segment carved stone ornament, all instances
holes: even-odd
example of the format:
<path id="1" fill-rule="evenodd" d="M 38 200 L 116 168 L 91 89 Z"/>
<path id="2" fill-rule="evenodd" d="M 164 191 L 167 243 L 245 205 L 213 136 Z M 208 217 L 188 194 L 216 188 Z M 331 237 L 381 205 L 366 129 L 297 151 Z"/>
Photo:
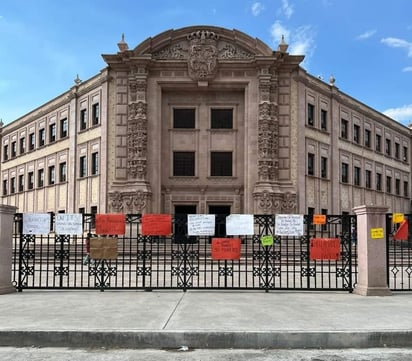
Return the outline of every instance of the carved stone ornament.
<path id="1" fill-rule="evenodd" d="M 109 206 L 111 212 L 120 213 L 142 213 L 146 209 L 148 202 L 151 198 L 151 194 L 144 191 L 139 190 L 134 192 L 121 192 L 117 191 L 109 194 Z"/>
<path id="2" fill-rule="evenodd" d="M 282 214 L 295 213 L 297 205 L 296 198 L 297 200 L 297 195 L 289 192 L 285 193 L 273 193 L 266 190 L 262 192 L 255 193 L 254 198 L 256 199 L 257 213 L 264 214 Z"/>
<path id="3" fill-rule="evenodd" d="M 205 80 L 212 79 L 216 76 L 217 68 L 217 55 L 218 57 L 217 42 L 219 36 L 213 32 L 203 30 L 201 31 L 194 32 L 187 36 L 190 43 L 188 57 L 188 68 L 189 76 L 194 80 Z"/>

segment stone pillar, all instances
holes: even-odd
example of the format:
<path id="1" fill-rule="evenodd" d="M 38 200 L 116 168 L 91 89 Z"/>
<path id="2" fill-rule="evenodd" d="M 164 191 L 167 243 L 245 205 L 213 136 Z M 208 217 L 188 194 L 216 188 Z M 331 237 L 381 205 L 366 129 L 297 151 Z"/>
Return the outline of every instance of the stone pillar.
<path id="1" fill-rule="evenodd" d="M 17 208 L 13 206 L 3 205 L 0 204 L 0 294 L 4 294 L 8 293 L 15 292 L 15 288 L 13 287 L 11 282 L 12 270 L 12 246 L 13 224 L 13 218 Z"/>
<path id="2" fill-rule="evenodd" d="M 357 231 L 358 253 L 358 280 L 353 293 L 365 296 L 386 296 L 391 294 L 387 284 L 387 263 L 386 254 L 387 250 L 386 243 L 386 219 L 387 207 L 373 206 L 363 206 L 355 207 L 353 210 L 357 217 Z M 372 228 L 376 232 L 374 238 L 372 238 L 371 232 Z M 378 234 L 383 230 L 382 237 Z"/>

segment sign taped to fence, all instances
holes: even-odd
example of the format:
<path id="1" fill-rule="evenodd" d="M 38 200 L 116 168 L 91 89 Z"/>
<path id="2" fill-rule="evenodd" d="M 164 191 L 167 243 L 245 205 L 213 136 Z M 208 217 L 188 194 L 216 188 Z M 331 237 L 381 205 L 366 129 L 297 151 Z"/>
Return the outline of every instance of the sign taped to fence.
<path id="1" fill-rule="evenodd" d="M 239 260 L 241 256 L 241 240 L 237 238 L 212 238 L 211 256 L 213 260 Z"/>
<path id="2" fill-rule="evenodd" d="M 96 214 L 95 222 L 96 228 L 96 233 L 100 235 L 125 235 L 125 214 Z"/>
<path id="3" fill-rule="evenodd" d="M 142 217 L 142 235 L 151 236 L 167 236 L 172 233 L 171 220 L 171 214 L 143 214 Z"/>
<path id="4" fill-rule="evenodd" d="M 188 236 L 213 236 L 215 233 L 215 214 L 188 214 L 187 216 Z"/>
<path id="5" fill-rule="evenodd" d="M 254 216 L 249 214 L 231 214 L 226 217 L 226 235 L 254 235 Z"/>
<path id="6" fill-rule="evenodd" d="M 91 237 L 90 240 L 90 257 L 97 260 L 101 259 L 108 260 L 112 260 L 117 259 L 118 255 L 118 241 L 117 237 Z"/>
<path id="7" fill-rule="evenodd" d="M 340 240 L 337 238 L 310 238 L 310 260 L 339 260 L 341 251 L 340 250 Z"/>
<path id="8" fill-rule="evenodd" d="M 303 231 L 304 227 L 303 226 L 303 215 L 295 214 L 278 214 L 275 218 L 275 235 L 284 236 L 302 236 L 304 232 Z"/>
<path id="9" fill-rule="evenodd" d="M 83 215 L 81 214 L 57 213 L 55 216 L 55 230 L 56 234 L 61 235 L 81 235 L 83 232 Z"/>
<path id="10" fill-rule="evenodd" d="M 313 215 L 313 219 L 312 221 L 314 225 L 322 225 L 326 224 L 326 215 L 322 214 L 315 214 Z"/>
<path id="11" fill-rule="evenodd" d="M 260 240 L 261 240 L 262 247 L 263 246 L 272 246 L 274 242 L 273 236 L 271 235 L 263 235 Z"/>
<path id="12" fill-rule="evenodd" d="M 28 234 L 45 235 L 50 232 L 51 224 L 51 218 L 50 214 L 46 213 L 23 213 L 23 234 Z"/>
<path id="13" fill-rule="evenodd" d="M 394 224 L 398 223 L 402 223 L 404 219 L 404 214 L 402 213 L 393 213 L 392 217 L 392 221 Z"/>

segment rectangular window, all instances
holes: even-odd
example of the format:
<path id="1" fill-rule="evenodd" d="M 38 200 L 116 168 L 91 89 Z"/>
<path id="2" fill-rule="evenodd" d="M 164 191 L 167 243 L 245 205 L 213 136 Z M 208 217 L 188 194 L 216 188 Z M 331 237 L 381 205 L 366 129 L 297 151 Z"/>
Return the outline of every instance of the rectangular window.
<path id="1" fill-rule="evenodd" d="M 25 137 L 21 137 L 23 138 L 20 138 L 20 154 L 24 154 L 25 152 L 26 144 Z"/>
<path id="2" fill-rule="evenodd" d="M 59 164 L 59 179 L 60 183 L 65 182 L 66 182 L 67 178 L 67 167 L 66 162 L 63 162 Z"/>
<path id="3" fill-rule="evenodd" d="M 92 125 L 96 125 L 99 124 L 100 114 L 100 110 L 99 103 L 96 103 L 92 105 Z"/>
<path id="4" fill-rule="evenodd" d="M 64 118 L 60 120 L 60 138 L 64 138 L 67 137 L 68 133 L 68 122 L 67 118 Z"/>
<path id="5" fill-rule="evenodd" d="M 80 130 L 85 130 L 87 127 L 87 109 L 81 109 L 80 114 Z"/>
<path id="6" fill-rule="evenodd" d="M 403 161 L 406 162 L 408 161 L 408 148 L 405 146 L 403 146 Z"/>
<path id="7" fill-rule="evenodd" d="M 341 119 L 341 137 L 344 139 L 348 139 L 348 121 L 344 119 Z"/>
<path id="8" fill-rule="evenodd" d="M 9 156 L 9 152 L 8 145 L 4 145 L 3 150 L 3 157 L 4 161 L 8 160 Z"/>
<path id="9" fill-rule="evenodd" d="M 401 190 L 400 189 L 400 179 L 395 179 L 395 193 L 396 195 L 400 195 Z"/>
<path id="10" fill-rule="evenodd" d="M 49 127 L 49 142 L 51 143 L 55 141 L 56 139 L 56 124 L 50 124 Z"/>
<path id="11" fill-rule="evenodd" d="M 308 153 L 307 162 L 308 160 L 307 168 L 308 172 L 308 176 L 309 175 L 313 176 L 315 171 L 315 155 L 312 153 Z"/>
<path id="12" fill-rule="evenodd" d="M 12 177 L 10 180 L 10 193 L 13 194 L 16 192 L 16 181 L 15 177 Z"/>
<path id="13" fill-rule="evenodd" d="M 99 172 L 99 154 L 100 153 L 96 152 L 91 154 L 92 158 L 91 163 L 92 161 L 91 168 L 91 174 L 93 175 L 97 175 Z"/>
<path id="14" fill-rule="evenodd" d="M 43 128 L 41 129 L 39 129 L 39 147 L 40 147 L 45 145 L 45 129 Z"/>
<path id="15" fill-rule="evenodd" d="M 35 149 L 35 135 L 34 133 L 30 133 L 29 136 L 29 151 L 31 151 Z"/>
<path id="16" fill-rule="evenodd" d="M 92 218 L 91 227 L 94 228 L 95 228 L 95 214 L 96 216 L 98 209 L 97 211 L 97 206 L 91 206 L 90 211 L 91 215 L 92 213 Z"/>
<path id="17" fill-rule="evenodd" d="M 391 156 L 391 140 L 386 138 L 385 141 L 385 153 L 387 156 Z"/>
<path id="18" fill-rule="evenodd" d="M 24 190 L 24 175 L 19 175 L 19 182 L 18 186 L 19 192 L 23 192 Z"/>
<path id="19" fill-rule="evenodd" d="M 321 130 L 326 131 L 327 129 L 327 111 L 323 109 L 321 109 L 320 119 L 321 121 Z"/>
<path id="20" fill-rule="evenodd" d="M 382 191 L 382 177 L 381 173 L 376 173 L 376 191 Z"/>
<path id="21" fill-rule="evenodd" d="M 54 166 L 49 166 L 48 171 L 48 184 L 51 185 L 55 184 L 55 166 L 53 165 Z"/>
<path id="22" fill-rule="evenodd" d="M 232 176 L 232 152 L 211 152 L 211 176 Z"/>
<path id="23" fill-rule="evenodd" d="M 377 152 L 381 152 L 382 147 L 381 145 L 382 139 L 381 135 L 377 134 L 376 133 L 375 140 L 375 149 Z"/>
<path id="24" fill-rule="evenodd" d="M 17 145 L 16 141 L 15 141 L 11 143 L 11 156 L 12 158 L 16 157 L 17 153 Z"/>
<path id="25" fill-rule="evenodd" d="M 400 159 L 400 145 L 399 143 L 395 143 L 395 157 L 396 159 Z"/>
<path id="26" fill-rule="evenodd" d="M 311 126 L 314 126 L 314 105 L 309 103 L 307 105 L 307 124 Z"/>
<path id="27" fill-rule="evenodd" d="M 369 170 L 365 170 L 365 187 L 369 189 L 371 188 L 371 171 Z"/>
<path id="28" fill-rule="evenodd" d="M 87 167 L 86 156 L 82 156 L 80 157 L 79 166 L 79 176 L 81 177 L 85 177 L 87 174 Z"/>
<path id="29" fill-rule="evenodd" d="M 173 152 L 173 176 L 195 176 L 195 152 Z"/>
<path id="30" fill-rule="evenodd" d="M 327 178 L 327 172 L 328 166 L 327 168 L 328 162 L 328 158 L 324 157 L 321 157 L 321 177 L 323 178 Z"/>
<path id="31" fill-rule="evenodd" d="M 313 216 L 315 213 L 315 208 L 309 207 L 308 208 L 308 221 L 310 225 L 310 229 L 312 230 L 316 227 L 313 224 Z"/>
<path id="32" fill-rule="evenodd" d="M 7 180 L 3 180 L 3 193 L 2 191 L 3 196 L 6 196 L 8 193 L 8 182 Z"/>
<path id="33" fill-rule="evenodd" d="M 194 129 L 195 127 L 195 108 L 174 108 L 173 111 L 173 128 L 180 129 Z"/>
<path id="34" fill-rule="evenodd" d="M 403 193 L 405 197 L 408 197 L 409 195 L 409 185 L 407 181 L 404 181 L 403 184 Z"/>
<path id="35" fill-rule="evenodd" d="M 347 163 L 342 163 L 341 166 L 341 182 L 344 183 L 348 183 L 348 173 L 349 167 Z"/>
<path id="36" fill-rule="evenodd" d="M 214 129 L 232 129 L 233 127 L 233 109 L 211 109 L 211 128 Z"/>
<path id="37" fill-rule="evenodd" d="M 365 147 L 370 148 L 371 146 L 371 131 L 369 129 L 365 129 L 364 136 L 364 143 Z"/>
<path id="38" fill-rule="evenodd" d="M 392 177 L 388 176 L 386 176 L 386 191 L 387 193 L 391 193 L 392 191 Z"/>
<path id="39" fill-rule="evenodd" d="M 353 181 L 355 186 L 360 186 L 361 184 L 361 168 L 356 166 L 354 168 L 354 179 Z"/>
<path id="40" fill-rule="evenodd" d="M 28 175 L 28 189 L 30 190 L 34 188 L 34 172 L 29 172 Z"/>
<path id="41" fill-rule="evenodd" d="M 353 131 L 353 139 L 355 143 L 359 144 L 360 142 L 360 126 L 356 124 L 354 124 Z"/>

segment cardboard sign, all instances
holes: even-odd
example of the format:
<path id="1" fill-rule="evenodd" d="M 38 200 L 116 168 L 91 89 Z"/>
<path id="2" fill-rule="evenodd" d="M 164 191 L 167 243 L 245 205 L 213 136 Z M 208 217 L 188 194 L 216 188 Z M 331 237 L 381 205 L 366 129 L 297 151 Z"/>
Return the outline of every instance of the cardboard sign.
<path id="1" fill-rule="evenodd" d="M 101 260 L 101 259 L 108 260 L 113 260 L 117 259 L 118 255 L 118 239 L 110 237 L 95 237 L 90 239 L 90 256 L 92 259 Z"/>
<path id="2" fill-rule="evenodd" d="M 326 215 L 320 214 L 316 214 L 314 215 L 313 216 L 313 221 L 312 221 L 314 225 L 322 225 L 326 224 Z"/>
<path id="3" fill-rule="evenodd" d="M 262 246 L 272 246 L 274 242 L 273 237 L 272 235 L 265 235 L 261 236 L 261 242 Z"/>
<path id="4" fill-rule="evenodd" d="M 142 217 L 142 235 L 153 236 L 167 236 L 171 234 L 172 230 L 171 215 L 169 214 L 143 214 Z"/>
<path id="5" fill-rule="evenodd" d="M 231 214 L 226 217 L 226 235 L 254 235 L 254 219 L 253 215 L 245 214 Z"/>
<path id="6" fill-rule="evenodd" d="M 384 232 L 383 228 L 371 228 L 370 232 L 371 234 L 371 238 L 374 239 L 383 239 L 384 237 Z"/>
<path id="7" fill-rule="evenodd" d="M 339 260 L 340 256 L 340 240 L 337 238 L 311 238 L 310 243 L 310 260 Z"/>
<path id="8" fill-rule="evenodd" d="M 188 236 L 213 236 L 215 232 L 215 214 L 187 214 Z"/>
<path id="9" fill-rule="evenodd" d="M 403 222 L 404 218 L 404 214 L 402 213 L 393 213 L 392 217 L 392 221 L 394 224 Z"/>
<path id="10" fill-rule="evenodd" d="M 213 238 L 212 241 L 211 256 L 213 260 L 239 260 L 241 255 L 241 240 L 237 238 Z"/>
<path id="11" fill-rule="evenodd" d="M 55 215 L 55 230 L 56 234 L 61 235 L 81 235 L 83 232 L 83 214 L 77 214 L 59 213 Z"/>
<path id="12" fill-rule="evenodd" d="M 125 214 L 96 214 L 95 218 L 96 230 L 96 234 L 113 235 L 125 235 Z"/>
<path id="13" fill-rule="evenodd" d="M 45 235 L 50 232 L 51 220 L 50 214 L 46 213 L 23 213 L 23 228 L 22 233 L 25 234 Z"/>
<path id="14" fill-rule="evenodd" d="M 303 236 L 303 215 L 293 214 L 280 214 L 276 215 L 275 222 L 275 235 L 284 236 Z"/>

